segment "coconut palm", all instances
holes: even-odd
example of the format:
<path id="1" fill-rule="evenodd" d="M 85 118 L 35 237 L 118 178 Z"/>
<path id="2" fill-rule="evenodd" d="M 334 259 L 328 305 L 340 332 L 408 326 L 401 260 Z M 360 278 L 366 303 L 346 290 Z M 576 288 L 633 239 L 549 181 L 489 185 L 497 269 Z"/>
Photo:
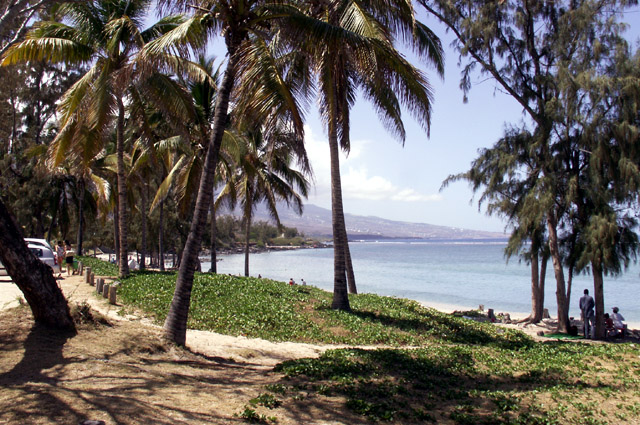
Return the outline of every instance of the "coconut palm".
<path id="1" fill-rule="evenodd" d="M 202 42 L 202 36 L 219 31 L 223 34 L 227 49 L 228 60 L 217 94 L 212 129 L 203 166 L 192 222 L 180 265 L 174 296 L 164 326 L 167 338 L 181 345 L 185 343 L 187 320 L 194 274 L 198 263 L 198 256 L 213 193 L 214 177 L 226 124 L 230 98 L 234 87 L 242 76 L 238 71 L 240 60 L 250 52 L 253 45 L 259 43 L 275 31 L 276 27 L 285 23 L 289 19 L 299 14 L 294 2 L 269 2 L 253 0 L 204 1 L 198 2 L 182 1 L 172 1 L 164 0 L 159 3 L 161 7 L 171 6 L 191 10 L 196 9 L 196 16 L 149 47 L 148 54 L 153 55 L 163 51 L 169 46 L 179 44 L 185 49 L 195 41 Z M 265 107 L 260 110 L 264 116 L 287 110 L 298 140 L 303 131 L 301 117 L 295 95 L 292 90 L 283 84 L 284 80 L 280 78 L 273 78 L 271 87 L 276 89 L 261 92 L 262 102 Z M 279 77 L 279 69 L 274 76 Z"/>
<path id="2" fill-rule="evenodd" d="M 175 16 L 164 18 L 146 30 L 141 29 L 152 0 L 104 0 L 95 2 L 72 2 L 61 5 L 58 11 L 61 22 L 51 21 L 39 22 L 27 35 L 25 40 L 9 49 L 4 56 L 3 65 L 39 59 L 70 64 L 92 64 L 84 76 L 65 93 L 59 105 L 61 131 L 57 137 L 60 148 L 57 160 L 61 161 L 66 153 L 80 143 L 93 143 L 94 147 L 87 151 L 100 150 L 108 132 L 115 126 L 116 138 L 118 206 L 119 227 L 120 275 L 126 276 L 129 272 L 127 261 L 127 209 L 124 155 L 125 105 L 128 101 L 128 90 L 133 82 L 145 78 L 156 71 L 150 64 L 163 63 L 174 66 L 178 58 L 159 55 L 145 57 L 146 63 L 141 62 L 139 52 L 149 42 L 182 21 L 180 17 Z M 86 128 L 98 136 L 91 138 L 84 137 Z"/>
<path id="3" fill-rule="evenodd" d="M 345 278 L 348 248 L 348 244 L 343 210 L 339 162 L 339 147 L 348 152 L 350 144 L 349 137 L 350 124 L 349 111 L 356 99 L 358 88 L 366 99 L 372 102 L 385 126 L 404 143 L 405 133 L 400 107 L 401 102 L 407 107 L 425 129 L 429 130 L 432 97 L 426 77 L 408 62 L 396 49 L 393 44 L 395 34 L 408 41 L 418 54 L 433 66 L 442 76 L 443 70 L 443 58 L 440 43 L 434 33 L 416 19 L 411 3 L 406 1 L 382 2 L 372 1 L 365 4 L 355 1 L 323 1 L 309 2 L 309 12 L 315 22 L 310 20 L 302 26 L 284 28 L 291 31 L 283 35 L 283 40 L 295 40 L 296 49 L 308 58 L 310 66 L 317 75 L 320 111 L 328 132 L 331 161 L 332 213 L 334 248 L 334 294 L 332 308 L 346 310 L 350 309 Z"/>
<path id="4" fill-rule="evenodd" d="M 245 256 L 244 275 L 249 277 L 250 230 L 254 211 L 261 202 L 265 204 L 269 213 L 280 228 L 281 226 L 277 209 L 277 201 L 284 201 L 295 210 L 298 214 L 302 214 L 303 205 L 301 197 L 308 197 L 309 183 L 303 173 L 292 168 L 293 152 L 291 145 L 298 143 L 293 135 L 280 126 L 280 131 L 263 132 L 260 125 L 254 125 L 253 128 L 229 132 L 235 141 L 238 148 L 234 155 L 235 165 L 235 170 L 217 198 L 221 201 L 228 197 L 230 206 L 235 206 L 236 200 L 240 202 L 245 228 Z M 266 139 L 265 134 L 273 139 Z"/>

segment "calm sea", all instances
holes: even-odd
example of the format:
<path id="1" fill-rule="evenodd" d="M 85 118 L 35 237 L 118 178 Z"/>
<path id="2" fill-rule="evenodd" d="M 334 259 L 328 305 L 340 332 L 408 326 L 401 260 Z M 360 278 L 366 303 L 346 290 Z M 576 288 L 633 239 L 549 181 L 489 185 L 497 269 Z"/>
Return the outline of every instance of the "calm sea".
<path id="1" fill-rule="evenodd" d="M 530 267 L 514 258 L 506 264 L 503 253 L 504 243 L 397 241 L 351 242 L 350 244 L 357 285 L 359 293 L 373 293 L 407 298 L 434 304 L 476 308 L 481 304 L 498 312 L 528 313 L 531 307 L 530 290 Z M 333 249 L 308 249 L 252 254 L 250 258 L 250 274 L 282 281 L 305 279 L 306 283 L 328 290 L 333 290 Z M 626 321 L 640 325 L 640 266 L 633 265 L 619 277 L 605 277 L 605 311 L 610 313 L 613 306 L 618 306 Z M 587 275 L 575 276 L 572 290 L 570 316 L 579 317 L 578 301 L 584 289 L 588 287 L 593 294 L 592 276 Z M 218 263 L 218 273 L 242 274 L 244 270 L 244 255 L 226 255 Z M 556 316 L 555 281 L 550 261 L 546 281 L 545 304 L 552 316 Z M 209 270 L 209 263 L 202 263 L 203 270 Z"/>

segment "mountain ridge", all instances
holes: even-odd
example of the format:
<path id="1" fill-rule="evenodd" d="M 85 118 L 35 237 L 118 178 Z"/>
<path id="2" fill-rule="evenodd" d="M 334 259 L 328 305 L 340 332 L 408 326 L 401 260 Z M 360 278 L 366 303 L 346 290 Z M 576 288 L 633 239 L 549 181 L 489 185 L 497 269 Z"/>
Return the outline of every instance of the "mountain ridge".
<path id="1" fill-rule="evenodd" d="M 345 213 L 345 222 L 349 239 L 396 239 L 400 238 L 413 239 L 450 239 L 454 240 L 477 239 L 504 240 L 509 236 L 501 233 L 421 223 L 416 223 L 385 219 L 374 216 L 363 216 Z M 305 204 L 302 216 L 298 215 L 284 204 L 278 204 L 278 212 L 281 223 L 288 227 L 294 227 L 307 236 L 320 237 L 331 237 L 332 231 L 331 211 L 313 204 Z M 267 213 L 265 207 L 261 205 L 257 208 L 253 221 L 273 221 Z"/>

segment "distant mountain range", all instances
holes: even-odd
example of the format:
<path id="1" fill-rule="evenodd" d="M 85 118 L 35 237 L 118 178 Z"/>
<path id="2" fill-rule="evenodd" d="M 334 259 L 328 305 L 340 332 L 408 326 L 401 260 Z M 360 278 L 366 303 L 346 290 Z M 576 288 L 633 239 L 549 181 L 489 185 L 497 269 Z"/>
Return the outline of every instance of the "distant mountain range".
<path id="1" fill-rule="evenodd" d="M 486 239 L 495 240 L 508 238 L 505 234 L 501 233 L 466 229 L 434 225 L 423 223 L 414 223 L 389 220 L 377 217 L 345 214 L 345 219 L 349 240 L 370 239 L 396 238 L 437 239 L 469 240 Z M 294 227 L 308 236 L 319 237 L 331 237 L 332 229 L 331 211 L 308 203 L 304 208 L 303 216 L 299 216 L 294 212 L 283 205 L 278 208 L 281 223 L 288 227 Z M 272 221 L 268 216 L 264 207 L 259 207 L 255 216 L 255 221 Z"/>

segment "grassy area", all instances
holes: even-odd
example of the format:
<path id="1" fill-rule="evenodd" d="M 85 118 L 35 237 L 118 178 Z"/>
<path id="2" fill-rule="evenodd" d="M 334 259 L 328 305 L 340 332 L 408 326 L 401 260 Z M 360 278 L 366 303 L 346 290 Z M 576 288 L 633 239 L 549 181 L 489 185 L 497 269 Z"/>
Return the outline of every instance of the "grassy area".
<path id="1" fill-rule="evenodd" d="M 84 264 L 84 266 L 91 267 L 93 272 L 98 276 L 117 276 L 119 272 L 117 265 L 104 261 L 94 257 L 86 256 L 80 256 L 76 259 Z"/>
<path id="2" fill-rule="evenodd" d="M 383 345 L 380 349 L 368 350 L 357 348 L 329 350 L 318 359 L 301 359 L 282 363 L 274 370 L 282 374 L 257 397 L 250 400 L 238 416 L 248 421 L 272 423 L 278 409 L 302 410 L 324 403 L 341 406 L 363 417 L 365 421 L 389 421 L 400 423 L 505 424 L 602 424 L 636 423 L 640 415 L 640 347 L 636 344 L 589 343 L 562 341 L 536 343 L 523 333 L 426 309 L 414 301 L 371 295 L 350 296 L 353 312 L 337 312 L 330 309 L 331 294 L 312 287 L 293 286 L 265 279 L 197 274 L 194 282 L 189 327 L 234 335 L 243 335 L 273 340 L 356 345 Z M 165 318 L 175 285 L 176 273 L 137 272 L 123 282 L 120 292 L 123 301 L 146 312 L 160 322 Z"/>
<path id="3" fill-rule="evenodd" d="M 397 420 L 401 422 L 475 424 L 605 424 L 636 423 L 640 415 L 640 364 L 637 347 L 627 344 L 582 344 L 553 342 L 536 344 L 516 350 L 489 346 L 451 345 L 436 344 L 414 350 L 392 349 L 367 350 L 353 349 L 332 350 L 317 359 L 304 359 L 282 363 L 275 369 L 286 374 L 279 384 L 265 389 L 282 403 L 289 399 L 302 399 L 316 397 L 343 397 L 348 408 L 373 420 Z"/>
<path id="4" fill-rule="evenodd" d="M 266 279 L 248 278 L 223 275 L 196 274 L 193 287 L 190 315 L 188 326 L 193 329 L 208 330 L 231 335 L 243 335 L 277 341 L 289 341 L 362 345 L 377 344 L 394 346 L 409 345 L 421 345 L 434 340 L 470 344 L 490 344 L 504 347 L 515 348 L 531 345 L 532 341 L 522 333 L 447 315 L 421 306 L 415 301 L 366 294 L 350 296 L 353 311 L 349 313 L 335 311 L 330 308 L 332 294 L 310 286 L 294 286 Z M 119 293 L 124 301 L 141 309 L 161 322 L 165 319 L 175 286 L 176 273 L 138 272 L 124 281 Z"/>

